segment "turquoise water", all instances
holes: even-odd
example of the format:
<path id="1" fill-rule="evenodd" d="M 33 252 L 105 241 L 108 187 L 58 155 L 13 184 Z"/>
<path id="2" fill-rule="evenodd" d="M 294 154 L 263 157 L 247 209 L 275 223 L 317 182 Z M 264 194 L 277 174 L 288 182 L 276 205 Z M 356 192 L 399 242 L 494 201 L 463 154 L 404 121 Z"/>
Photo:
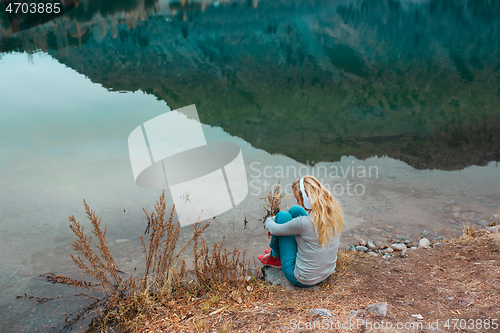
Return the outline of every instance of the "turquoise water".
<path id="1" fill-rule="evenodd" d="M 486 1 L 275 1 L 176 3 L 163 1 L 117 2 L 82 1 L 79 7 L 56 21 L 13 35 L 4 17 L 0 16 L 0 157 L 0 321 L 4 332 L 47 332 L 51 326 L 61 327 L 65 314 L 79 310 L 87 302 L 71 288 L 44 283 L 36 278 L 39 273 L 56 272 L 83 279 L 69 256 L 73 239 L 67 217 L 73 214 L 85 224 L 84 198 L 108 226 L 108 239 L 121 270 L 128 272 L 141 269 L 140 238 L 146 225 L 142 207 L 150 212 L 161 191 L 142 189 L 135 184 L 128 154 L 127 137 L 135 127 L 170 110 L 195 103 L 208 141 L 227 141 L 242 147 L 250 193 L 242 203 L 218 217 L 207 233 L 208 241 L 219 241 L 226 235 L 228 247 L 236 244 L 251 257 L 260 254 L 268 242 L 259 219 L 264 215 L 259 197 L 280 179 L 285 189 L 297 176 L 313 172 L 338 196 L 346 214 L 347 225 L 341 246 L 352 245 L 358 236 L 384 242 L 390 236 L 417 239 L 423 234 L 433 239 L 461 234 L 463 222 L 473 224 L 494 221 L 500 202 L 500 142 L 499 133 L 500 71 L 500 32 L 497 21 L 500 5 Z M 40 305 L 14 298 L 25 293 L 41 297 L 64 296 Z M 285 198 L 283 206 L 295 204 L 293 198 Z M 183 228 L 181 239 L 189 237 L 189 228 Z M 248 229 L 243 227 L 245 213 L 249 221 Z M 388 226 L 394 228 L 389 236 L 383 230 Z"/>

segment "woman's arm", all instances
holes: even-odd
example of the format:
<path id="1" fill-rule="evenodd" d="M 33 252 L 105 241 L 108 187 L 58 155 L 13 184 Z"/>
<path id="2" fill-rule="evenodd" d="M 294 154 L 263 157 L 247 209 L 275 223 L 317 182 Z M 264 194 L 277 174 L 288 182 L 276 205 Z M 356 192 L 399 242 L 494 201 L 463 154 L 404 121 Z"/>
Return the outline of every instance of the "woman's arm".
<path id="1" fill-rule="evenodd" d="M 266 220 L 266 227 L 270 232 L 274 236 L 284 236 L 302 234 L 303 232 L 303 226 L 301 216 L 289 221 L 283 224 L 277 224 L 272 217 Z"/>

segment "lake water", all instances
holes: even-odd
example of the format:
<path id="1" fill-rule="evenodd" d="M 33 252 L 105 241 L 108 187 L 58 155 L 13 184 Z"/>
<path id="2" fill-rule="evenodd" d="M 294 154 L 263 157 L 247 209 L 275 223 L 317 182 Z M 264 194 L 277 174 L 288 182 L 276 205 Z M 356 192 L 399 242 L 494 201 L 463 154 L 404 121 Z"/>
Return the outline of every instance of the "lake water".
<path id="1" fill-rule="evenodd" d="M 295 204 L 289 185 L 299 176 L 313 173 L 340 199 L 347 219 L 341 245 L 346 248 L 362 236 L 383 244 L 390 238 L 449 237 L 461 234 L 464 222 L 476 226 L 496 220 L 500 201 L 500 53 L 499 4 L 488 1 L 272 1 L 186 2 L 150 1 L 80 1 L 80 6 L 55 21 L 13 35 L 7 19 L 0 14 L 0 308 L 0 332 L 45 332 L 61 328 L 66 314 L 80 310 L 88 302 L 71 288 L 37 280 L 37 274 L 54 272 L 84 279 L 71 259 L 73 235 L 68 226 L 70 214 L 87 226 L 83 198 L 108 227 L 107 238 L 120 269 L 127 272 L 141 271 L 142 256 L 139 236 L 144 233 L 146 222 L 142 207 L 150 212 L 162 191 L 143 189 L 135 184 L 128 149 L 128 135 L 140 124 L 171 110 L 195 103 L 207 142 L 232 142 L 242 149 L 250 191 L 242 203 L 217 217 L 204 236 L 210 243 L 226 237 L 226 245 L 247 251 L 248 259 L 264 252 L 268 242 L 260 219 L 264 214 L 260 198 L 279 180 L 288 192 L 282 208 Z M 14 297 L 25 294 L 41 297 L 60 297 L 40 305 Z M 181 230 L 181 241 L 189 237 L 190 227 Z M 245 215 L 250 223 L 244 229 Z"/>

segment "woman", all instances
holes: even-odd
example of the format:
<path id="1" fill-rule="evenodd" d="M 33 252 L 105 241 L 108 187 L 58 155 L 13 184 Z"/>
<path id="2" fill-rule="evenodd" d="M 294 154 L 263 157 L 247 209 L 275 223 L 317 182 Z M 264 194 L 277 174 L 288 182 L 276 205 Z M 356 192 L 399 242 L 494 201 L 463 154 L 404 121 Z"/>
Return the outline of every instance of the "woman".
<path id="1" fill-rule="evenodd" d="M 266 220 L 267 236 L 271 238 L 270 249 L 265 250 L 265 255 L 261 255 L 258 259 L 265 265 L 281 268 L 285 276 L 292 284 L 302 287 L 310 287 L 324 280 L 335 271 L 337 255 L 341 230 L 344 224 L 342 211 L 339 203 L 321 183 L 314 176 L 306 176 L 297 180 L 291 185 L 298 205 L 291 207 L 289 211 L 279 212 L 275 217 L 271 217 Z"/>

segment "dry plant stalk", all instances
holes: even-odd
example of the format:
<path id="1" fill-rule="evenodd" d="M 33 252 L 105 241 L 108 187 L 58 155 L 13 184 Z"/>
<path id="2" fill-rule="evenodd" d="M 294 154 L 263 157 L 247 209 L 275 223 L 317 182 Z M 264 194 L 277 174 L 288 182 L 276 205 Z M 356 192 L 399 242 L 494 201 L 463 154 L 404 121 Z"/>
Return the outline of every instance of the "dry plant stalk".
<path id="1" fill-rule="evenodd" d="M 144 209 L 148 223 L 146 231 L 149 235 L 148 242 L 141 235 L 142 249 L 145 254 L 146 266 L 144 274 L 138 282 L 132 275 L 125 279 L 125 273 L 119 270 L 109 249 L 106 239 L 107 228 L 101 229 L 101 220 L 84 200 L 87 215 L 92 225 L 91 235 L 87 236 L 82 225 L 72 216 L 68 217 L 71 222 L 70 228 L 78 238 L 72 244 L 79 256 L 70 255 L 82 272 L 99 282 L 98 284 L 72 279 L 63 275 L 47 274 L 47 280 L 54 283 L 62 283 L 103 292 L 104 298 L 96 298 L 85 295 L 96 300 L 71 319 L 66 318 L 66 325 L 62 330 L 69 329 L 78 321 L 92 311 L 99 313 L 98 317 L 92 319 L 88 330 L 108 331 L 110 327 L 118 327 L 126 331 L 134 331 L 157 312 L 157 308 L 167 306 L 170 299 L 194 292 L 196 295 L 201 288 L 212 290 L 229 283 L 236 282 L 237 278 L 248 271 L 248 266 L 244 262 L 245 253 L 241 258 L 239 250 L 229 252 L 221 247 L 224 242 L 214 243 L 212 254 L 209 256 L 209 249 L 201 235 L 211 223 L 209 222 L 204 225 L 197 223 L 193 224 L 193 235 L 185 245 L 176 253 L 180 227 L 179 223 L 174 223 L 174 206 L 167 216 L 165 196 L 164 189 L 150 216 Z M 194 269 L 187 271 L 185 260 L 179 261 L 179 257 L 189 245 L 194 243 Z M 185 281 L 189 273 L 195 276 L 197 281 L 194 285 Z"/>
<path id="2" fill-rule="evenodd" d="M 87 281 L 73 279 L 64 275 L 57 275 L 53 273 L 47 273 L 49 274 L 42 275 L 48 282 L 65 284 L 88 289 L 95 289 L 94 287 L 99 285 L 94 283 Z"/>
<path id="3" fill-rule="evenodd" d="M 88 219 L 90 220 L 93 227 L 92 232 L 97 239 L 93 244 L 99 251 L 100 256 L 93 251 L 92 244 L 92 236 L 87 237 L 84 231 L 84 227 L 77 221 L 73 215 L 68 218 L 72 223 L 70 227 L 77 237 L 76 241 L 72 242 L 73 248 L 79 254 L 76 259 L 71 253 L 71 257 L 78 267 L 87 275 L 99 281 L 99 288 L 108 296 L 114 295 L 119 292 L 124 288 L 125 281 L 120 274 L 117 266 L 109 250 L 106 238 L 107 227 L 102 231 L 100 225 L 101 219 L 96 216 L 95 211 L 91 210 L 85 200 L 83 200 Z M 85 258 L 87 262 L 84 261 L 81 256 Z"/>
<path id="4" fill-rule="evenodd" d="M 269 192 L 265 191 L 265 197 L 259 199 L 264 200 L 264 204 L 263 206 L 266 211 L 266 215 L 263 218 L 264 223 L 268 217 L 274 216 L 280 212 L 280 205 L 283 198 L 285 194 L 281 191 L 280 180 L 277 184 L 274 189 L 274 190 Z"/>
<path id="5" fill-rule="evenodd" d="M 155 210 L 150 215 L 143 209 L 148 221 L 148 227 L 145 233 L 150 233 L 148 246 L 147 247 L 143 237 L 140 236 L 142 243 L 143 251 L 146 255 L 146 266 L 145 273 L 141 281 L 142 287 L 149 288 L 153 292 L 162 291 L 162 293 L 169 290 L 171 284 L 168 282 L 172 279 L 177 281 L 183 278 L 185 274 L 185 262 L 182 263 L 179 272 L 172 268 L 178 264 L 179 257 L 192 242 L 197 240 L 210 224 L 211 220 L 203 226 L 197 223 L 193 224 L 193 235 L 187 243 L 174 255 L 175 249 L 179 240 L 180 223 L 174 224 L 173 220 L 175 205 L 172 208 L 168 220 L 165 219 L 166 208 L 165 195 L 164 190 L 155 206 Z"/>
<path id="6" fill-rule="evenodd" d="M 240 253 L 235 246 L 233 251 L 229 252 L 221 246 L 225 243 L 225 236 L 220 243 L 214 242 L 212 254 L 209 254 L 209 249 L 203 237 L 200 237 L 200 242 L 196 239 L 194 243 L 194 267 L 193 271 L 196 277 L 198 283 L 201 288 L 214 290 L 226 285 L 237 285 L 249 270 L 249 264 L 245 264 L 245 258 L 246 252 Z"/>

